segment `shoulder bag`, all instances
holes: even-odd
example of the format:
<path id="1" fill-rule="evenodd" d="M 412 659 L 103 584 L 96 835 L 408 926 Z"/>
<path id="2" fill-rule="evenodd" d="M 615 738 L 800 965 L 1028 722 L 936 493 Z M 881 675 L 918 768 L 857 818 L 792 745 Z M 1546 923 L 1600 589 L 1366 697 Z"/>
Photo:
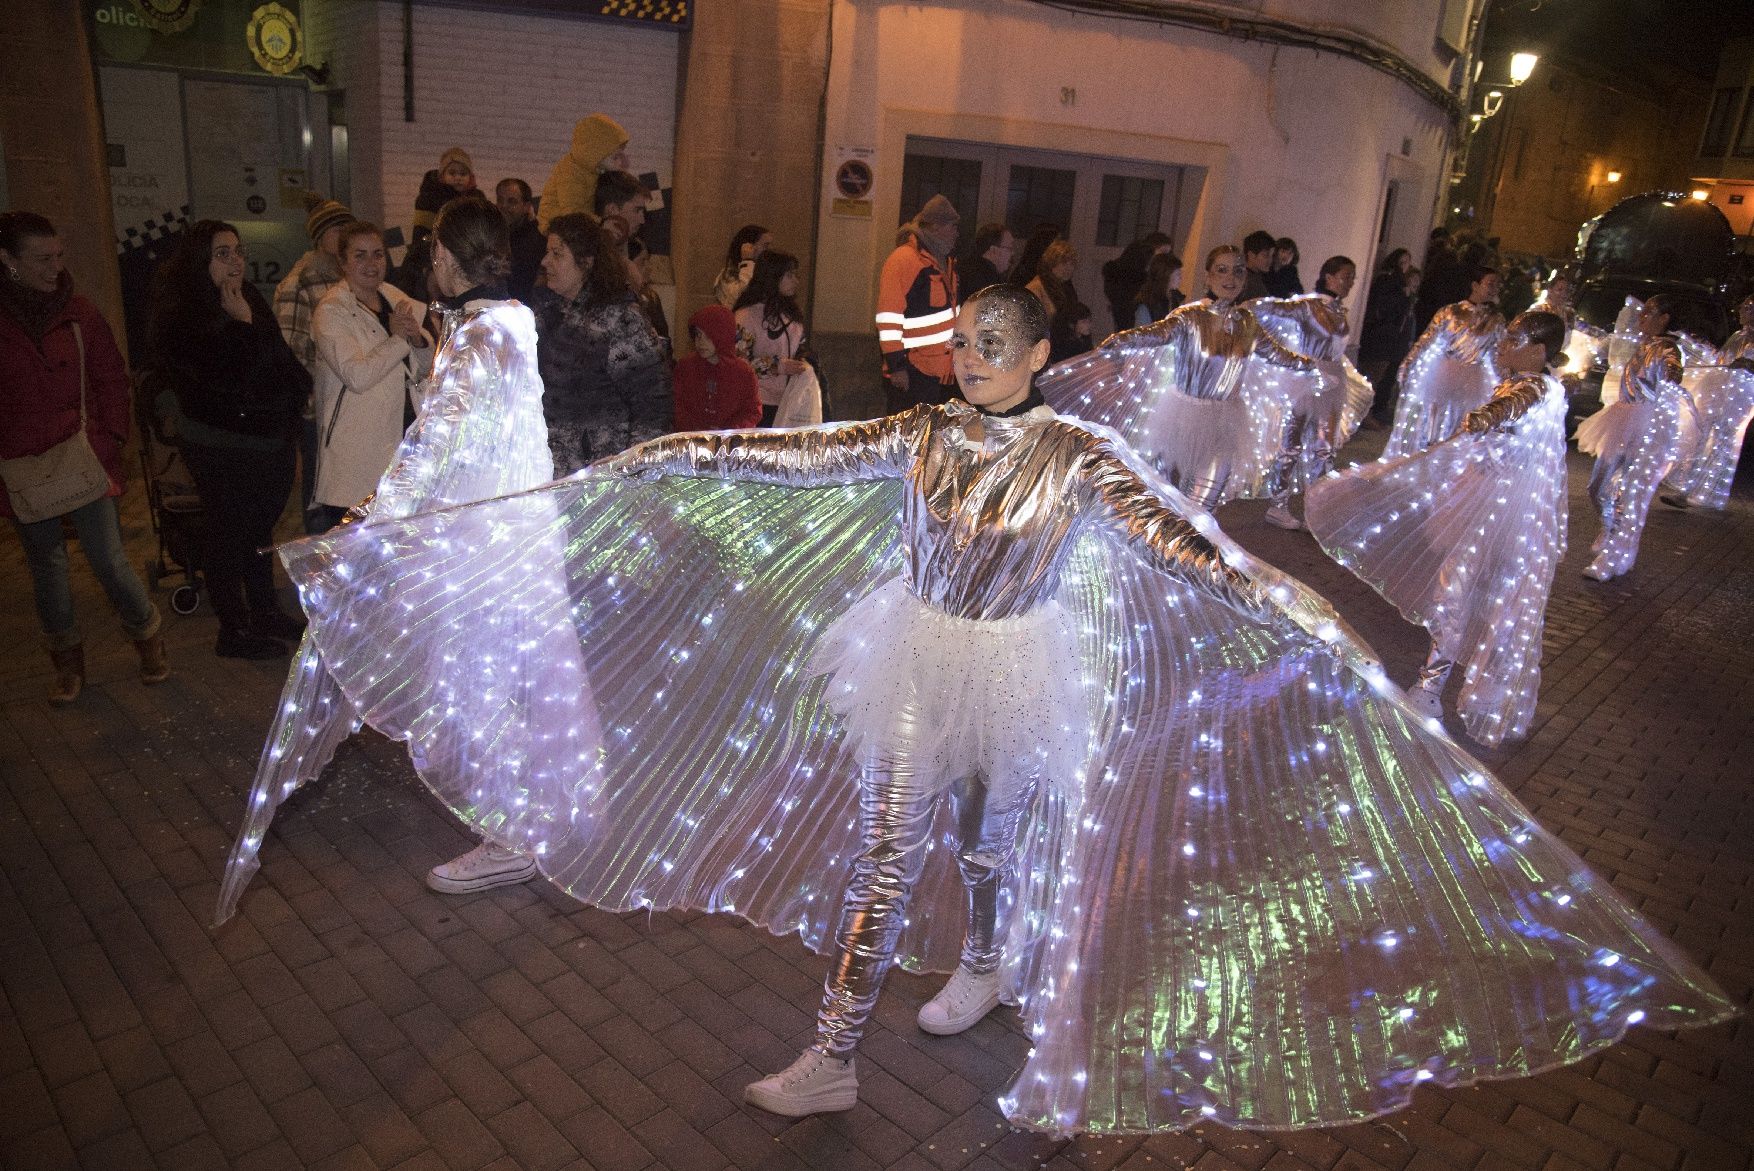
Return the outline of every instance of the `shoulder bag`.
<path id="1" fill-rule="evenodd" d="M 72 323 L 80 367 L 80 428 L 74 435 L 39 454 L 0 460 L 0 478 L 4 483 L 13 513 L 20 522 L 32 523 L 65 515 L 108 494 L 111 479 L 87 439 L 87 375 L 82 333 L 78 322 Z"/>

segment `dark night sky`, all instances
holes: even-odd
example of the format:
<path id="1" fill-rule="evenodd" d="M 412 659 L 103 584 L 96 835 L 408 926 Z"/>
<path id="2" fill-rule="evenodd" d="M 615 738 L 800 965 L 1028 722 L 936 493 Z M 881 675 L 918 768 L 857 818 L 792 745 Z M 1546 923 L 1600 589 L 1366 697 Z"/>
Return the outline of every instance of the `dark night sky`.
<path id="1" fill-rule="evenodd" d="M 1607 79 L 1615 75 L 1634 88 L 1664 90 L 1679 81 L 1694 89 L 1708 88 L 1715 77 L 1720 47 L 1725 40 L 1754 35 L 1754 0 L 1495 0 L 1486 30 L 1489 72 L 1495 67 L 1493 56 L 1527 48 L 1547 56 L 1564 58 L 1581 69 Z"/>

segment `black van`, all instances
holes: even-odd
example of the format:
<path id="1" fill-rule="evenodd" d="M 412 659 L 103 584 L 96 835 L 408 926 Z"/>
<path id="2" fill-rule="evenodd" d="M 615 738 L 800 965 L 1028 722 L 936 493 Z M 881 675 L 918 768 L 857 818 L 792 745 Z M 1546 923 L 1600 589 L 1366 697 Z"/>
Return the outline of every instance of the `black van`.
<path id="1" fill-rule="evenodd" d="M 1580 230 L 1577 257 L 1579 280 L 1576 302 L 1578 315 L 1593 326 L 1611 330 L 1629 294 L 1643 300 L 1660 292 L 1676 301 L 1671 327 L 1721 346 L 1732 328 L 1728 289 L 1735 263 L 1735 236 L 1728 221 L 1717 206 L 1676 193 L 1651 192 L 1626 198 Z"/>

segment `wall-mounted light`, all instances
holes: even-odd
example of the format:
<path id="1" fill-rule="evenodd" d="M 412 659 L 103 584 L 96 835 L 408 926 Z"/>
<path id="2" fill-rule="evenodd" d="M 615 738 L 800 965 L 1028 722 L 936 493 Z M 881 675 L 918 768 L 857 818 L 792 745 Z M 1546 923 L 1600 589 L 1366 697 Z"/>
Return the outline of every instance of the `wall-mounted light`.
<path id="1" fill-rule="evenodd" d="M 1504 91 L 1497 89 L 1491 89 L 1484 96 L 1482 106 L 1482 113 L 1487 119 L 1495 116 L 1502 106 L 1504 99 Z"/>
<path id="2" fill-rule="evenodd" d="M 1618 183 L 1622 177 L 1622 173 L 1617 170 L 1609 170 L 1606 177 L 1606 181 L 1611 184 Z"/>
<path id="3" fill-rule="evenodd" d="M 1512 85 L 1521 85 L 1530 77 L 1539 59 L 1538 55 L 1530 52 L 1519 52 L 1512 54 L 1510 61 L 1509 76 Z"/>
<path id="4" fill-rule="evenodd" d="M 1709 197 L 1709 193 L 1708 189 L 1698 188 L 1691 191 L 1691 198 L 1698 201 L 1706 201 Z"/>

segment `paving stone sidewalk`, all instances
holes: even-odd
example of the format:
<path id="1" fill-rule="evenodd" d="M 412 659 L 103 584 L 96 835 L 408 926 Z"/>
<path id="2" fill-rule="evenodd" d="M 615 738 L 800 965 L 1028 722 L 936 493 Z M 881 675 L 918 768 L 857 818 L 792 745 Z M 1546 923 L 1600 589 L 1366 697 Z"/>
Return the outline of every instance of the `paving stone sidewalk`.
<path id="1" fill-rule="evenodd" d="M 398 747 L 368 733 L 352 738 L 324 778 L 284 807 L 237 920 L 211 930 L 217 884 L 286 666 L 215 659 L 210 611 L 169 623 L 174 678 L 147 689 L 83 565 L 75 573 L 90 649 L 90 687 L 76 706 L 51 710 L 20 548 L 7 538 L 0 547 L 0 742 L 0 1151 L 6 1168 L 404 1168 L 808 1168 L 1328 1170 L 1744 1171 L 1754 1164 L 1754 1026 L 1747 1019 L 1672 1036 L 1640 1030 L 1593 1059 L 1533 1078 L 1417 1095 L 1411 1109 L 1372 1124 L 1283 1135 L 1201 1128 L 1175 1136 L 1057 1141 L 1008 1129 L 992 1103 L 1028 1049 L 1013 1015 L 999 1012 L 960 1038 L 926 1037 L 912 1017 L 939 982 L 898 973 L 888 984 L 861 1059 L 861 1104 L 850 1113 L 790 1123 L 741 1105 L 743 1084 L 788 1062 L 808 1037 L 824 961 L 733 917 L 613 915 L 582 908 L 543 883 L 452 899 L 426 892 L 421 875 L 470 841 L 424 794 Z M 1754 989 L 1754 500 L 1738 496 L 1727 515 L 1655 509 L 1636 571 L 1606 586 L 1579 577 L 1598 524 L 1582 490 L 1588 462 L 1572 456 L 1572 543 L 1549 609 L 1539 721 L 1529 742 L 1481 755 L 1532 810 L 1746 1005 Z M 1328 594 L 1404 682 L 1424 655 L 1424 637 L 1300 535 L 1264 526 L 1259 504 L 1228 506 L 1219 519 L 1243 543 Z M 137 564 L 152 548 L 137 485 L 123 516 Z"/>

